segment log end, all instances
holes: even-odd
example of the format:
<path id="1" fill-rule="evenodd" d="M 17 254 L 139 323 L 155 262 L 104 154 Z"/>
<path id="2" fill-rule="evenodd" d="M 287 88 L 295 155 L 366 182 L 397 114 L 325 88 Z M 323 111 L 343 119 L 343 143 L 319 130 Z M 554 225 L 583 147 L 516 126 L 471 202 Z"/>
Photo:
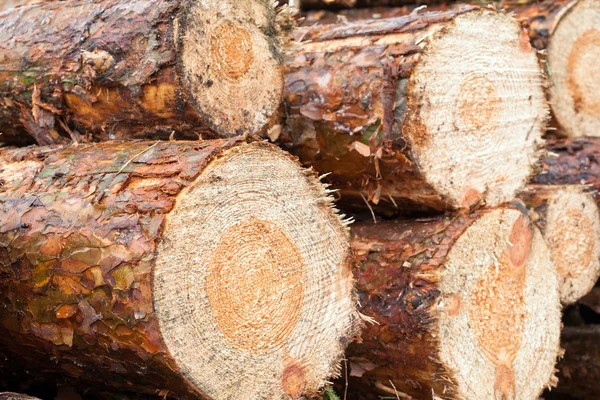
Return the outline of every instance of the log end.
<path id="1" fill-rule="evenodd" d="M 441 300 L 439 310 L 439 362 L 447 373 L 446 379 L 452 383 L 453 397 L 502 399 L 537 398 L 552 379 L 559 350 L 560 322 L 561 315 L 556 275 L 548 248 L 541 234 L 522 213 L 513 209 L 497 209 L 486 214 L 474 222 L 460 237 L 450 251 L 440 281 Z"/>
<path id="2" fill-rule="evenodd" d="M 190 2 L 183 12 L 179 30 L 179 66 L 182 83 L 192 103 L 209 127 L 223 137 L 259 132 L 267 125 L 281 101 L 283 89 L 282 57 L 280 53 L 281 41 L 276 32 L 275 12 L 272 2 L 255 0 L 240 2 L 239 1 L 212 1 Z"/>
<path id="3" fill-rule="evenodd" d="M 548 63 L 552 84 L 550 89 L 552 109 L 557 120 L 566 135 L 573 137 L 600 135 L 600 62 L 600 0 L 584 0 L 578 2 L 558 23 L 553 34 L 551 42 L 548 48 Z"/>
<path id="4" fill-rule="evenodd" d="M 332 208 L 324 187 L 311 171 L 304 170 L 286 152 L 265 143 L 254 143 L 233 148 L 211 162 L 188 190 L 179 196 L 175 208 L 168 217 L 162 243 L 158 246 L 154 277 L 154 306 L 164 342 L 183 374 L 200 392 L 213 399 L 246 398 L 293 398 L 316 395 L 330 377 L 338 374 L 345 347 L 356 336 L 360 327 L 350 263 L 348 232 Z"/>
<path id="5" fill-rule="evenodd" d="M 579 186 L 559 186 L 549 199 L 545 217 L 546 224 L 544 234 L 552 253 L 559 278 L 560 297 L 563 304 L 572 304 L 591 290 L 600 276 L 600 212 L 592 194 Z"/>
<path id="6" fill-rule="evenodd" d="M 422 60 L 415 69 L 408 82 L 407 111 L 403 132 L 412 146 L 413 155 L 428 182 L 446 201 L 451 208 L 468 207 L 482 201 L 491 206 L 495 206 L 511 199 L 525 183 L 538 157 L 539 145 L 548 113 L 544 95 L 544 79 L 535 54 L 516 20 L 506 14 L 484 9 L 460 15 L 442 29 L 426 38 L 430 41 Z"/>

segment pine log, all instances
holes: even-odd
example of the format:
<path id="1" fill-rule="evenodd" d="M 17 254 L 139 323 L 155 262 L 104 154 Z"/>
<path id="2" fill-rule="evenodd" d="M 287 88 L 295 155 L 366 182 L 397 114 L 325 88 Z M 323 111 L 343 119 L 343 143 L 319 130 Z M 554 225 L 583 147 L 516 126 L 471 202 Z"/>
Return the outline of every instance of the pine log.
<path id="1" fill-rule="evenodd" d="M 596 325 L 582 327 L 565 327 L 562 332 L 561 337 L 562 346 L 565 348 L 565 356 L 559 364 L 559 385 L 553 391 L 565 394 L 581 400 L 597 400 L 600 394 L 600 326 Z"/>
<path id="2" fill-rule="evenodd" d="M 533 221 L 539 228 L 550 249 L 558 275 L 561 302 L 565 305 L 572 304 L 588 293 L 594 286 L 600 276 L 600 214 L 598 206 L 592 194 L 585 186 L 577 185 L 531 185 L 520 197 L 531 211 L 531 217 Z"/>
<path id="3" fill-rule="evenodd" d="M 547 0 L 539 4 L 533 3 L 528 6 L 514 9 L 516 15 L 529 29 L 529 33 L 533 46 L 538 49 L 547 51 L 547 67 L 551 82 L 549 87 L 550 99 L 554 118 L 562 134 L 572 137 L 593 136 L 600 136 L 600 62 L 600 0 Z"/>
<path id="4" fill-rule="evenodd" d="M 296 160 L 275 146 L 261 142 L 247 144 L 240 139 L 195 142 L 132 142 L 11 149 L 0 150 L 0 352 L 11 355 L 4 363 L 9 369 L 13 359 L 27 362 L 29 368 L 43 374 L 60 373 L 90 385 L 144 393 L 176 395 L 183 398 L 254 399 L 311 396 L 322 390 L 327 378 L 338 373 L 346 344 L 355 337 L 361 322 L 355 306 L 348 231 L 331 206 L 332 199 L 312 171 L 301 168 Z"/>
<path id="5" fill-rule="evenodd" d="M 132 1 L 106 0 L 88 1 L 68 0 L 16 8 L 0 13 L 0 142 L 51 144 L 65 141 L 65 137 L 82 140 L 78 132 L 91 133 L 95 140 L 164 137 L 187 130 L 195 140 L 198 134 L 208 134 L 208 130 L 225 137 L 260 132 L 280 105 L 283 83 L 279 35 L 272 1 L 262 0 L 235 1 L 209 0 L 200 2 L 188 0 Z"/>
<path id="6" fill-rule="evenodd" d="M 542 77 L 536 56 L 517 22 L 505 13 L 464 5 L 458 10 L 414 15 L 398 18 L 298 29 L 296 37 L 300 44 L 287 54 L 284 96 L 286 108 L 285 129 L 270 136 L 321 173 L 331 173 L 327 179 L 340 192 L 342 205 L 353 208 L 365 208 L 367 200 L 383 212 L 456 209 L 484 202 L 492 207 L 511 199 L 524 185 L 537 158 L 547 112 Z"/>
<path id="7" fill-rule="evenodd" d="M 560 320 L 561 315 L 556 274 L 548 249 L 540 233 L 520 211 L 510 208 L 480 210 L 471 215 L 458 215 L 422 220 L 356 224 L 352 230 L 357 262 L 355 273 L 362 312 L 378 322 L 367 327 L 362 335 L 363 343 L 351 345 L 347 353 L 349 369 L 348 398 L 361 399 L 396 398 L 401 395 L 412 396 L 418 399 L 535 399 L 548 384 L 555 385 L 553 372 L 559 350 Z"/>
<path id="8" fill-rule="evenodd" d="M 547 149 L 549 153 L 544 159 L 542 163 L 542 171 L 532 179 L 532 183 L 536 184 L 551 185 L 574 185 L 578 184 L 591 186 L 595 191 L 594 196 L 598 202 L 600 200 L 597 193 L 600 189 L 600 138 L 591 137 L 589 138 L 561 139 L 549 139 L 547 142 Z"/>

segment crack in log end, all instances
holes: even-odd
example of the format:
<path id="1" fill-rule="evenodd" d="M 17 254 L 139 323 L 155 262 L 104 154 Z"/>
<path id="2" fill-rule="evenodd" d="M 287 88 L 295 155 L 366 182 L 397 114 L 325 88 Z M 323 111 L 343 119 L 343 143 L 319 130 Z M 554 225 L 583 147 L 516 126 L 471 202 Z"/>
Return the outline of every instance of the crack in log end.
<path id="1" fill-rule="evenodd" d="M 591 136 L 600 136 L 600 62 L 600 29 L 600 0 L 580 0 L 561 16 L 552 35 L 548 48 L 548 67 L 551 81 L 550 96 L 553 113 L 556 120 L 562 129 L 563 134 L 570 137 Z"/>
<path id="2" fill-rule="evenodd" d="M 520 211 L 507 208 L 490 211 L 474 222 L 458 239 L 449 252 L 440 283 L 444 309 L 450 308 L 439 315 L 440 352 L 438 357 L 456 382 L 459 397 L 513 400 L 537 397 L 550 381 L 559 350 L 560 318 L 557 277 L 548 249 L 540 233 Z M 461 297 L 459 311 L 455 311 L 456 295 Z"/>
<path id="3" fill-rule="evenodd" d="M 221 333 L 235 346 L 256 354 L 263 354 L 283 346 L 295 327 L 301 311 L 304 297 L 302 282 L 306 267 L 303 263 L 301 252 L 285 232 L 272 222 L 252 217 L 235 225 L 221 235 L 220 240 L 213 253 L 213 257 L 209 264 L 206 285 L 207 295 L 213 315 Z"/>
<path id="4" fill-rule="evenodd" d="M 248 72 L 254 60 L 254 54 L 251 34 L 246 29 L 237 26 L 230 21 L 225 21 L 218 26 L 213 32 L 210 40 L 211 60 L 211 65 L 226 79 L 237 81 Z"/>
<path id="5" fill-rule="evenodd" d="M 267 28 L 275 24 L 275 13 L 273 3 L 255 0 L 242 2 L 231 0 L 208 0 L 201 2 L 192 2 L 185 8 L 182 20 L 182 28 L 185 33 L 180 38 L 179 70 L 189 97 L 196 111 L 200 113 L 209 127 L 220 135 L 228 137 L 262 132 L 281 103 L 284 82 L 280 48 L 281 40 L 273 30 Z"/>
<path id="6" fill-rule="evenodd" d="M 480 10 L 463 14 L 439 31 L 431 35 L 424 54 L 409 79 L 409 87 L 405 136 L 412 147 L 412 154 L 426 181 L 453 208 L 471 207 L 481 198 L 490 206 L 495 206 L 513 198 L 526 181 L 538 157 L 538 143 L 541 139 L 547 113 L 547 107 L 543 88 L 544 80 L 534 51 L 523 51 L 520 41 L 522 35 L 519 23 L 508 15 L 485 10 Z M 451 68 L 447 60 L 453 60 Z M 489 26 L 497 27 L 490 31 Z"/>
<path id="7" fill-rule="evenodd" d="M 575 112 L 588 114 L 589 116 L 598 117 L 600 113 L 600 31 L 594 29 L 590 29 L 579 36 L 573 45 L 569 54 L 567 64 L 567 88 L 573 100 Z"/>

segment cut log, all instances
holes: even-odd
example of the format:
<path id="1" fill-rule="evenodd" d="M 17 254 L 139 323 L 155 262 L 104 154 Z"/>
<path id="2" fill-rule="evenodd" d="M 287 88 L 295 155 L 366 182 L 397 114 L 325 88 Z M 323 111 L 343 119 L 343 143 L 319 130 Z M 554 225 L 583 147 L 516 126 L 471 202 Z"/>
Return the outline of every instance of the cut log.
<path id="1" fill-rule="evenodd" d="M 301 168 L 296 160 L 275 146 L 265 143 L 246 144 L 240 139 L 199 142 L 138 142 L 0 150 L 0 350 L 12 356 L 3 367 L 11 367 L 11 359 L 27 361 L 28 368 L 64 374 L 87 384 L 145 393 L 169 393 L 186 398 L 235 399 L 293 398 L 318 394 L 327 378 L 338 373 L 345 345 L 356 336 L 360 324 L 353 287 L 348 232 L 331 206 L 332 199 L 312 171 Z"/>
<path id="2" fill-rule="evenodd" d="M 585 185 L 589 185 L 595 189 L 594 197 L 599 201 L 597 193 L 600 189 L 600 138 L 579 138 L 575 139 L 551 139 L 547 141 L 547 148 L 549 153 L 542 162 L 542 171 L 533 178 L 532 183 L 548 185 L 572 185 L 576 184 Z"/>
<path id="3" fill-rule="evenodd" d="M 377 321 L 363 332 L 361 344 L 351 345 L 347 353 L 349 368 L 349 399 L 378 399 L 381 394 L 395 399 L 396 393 L 423 399 L 532 399 L 537 397 L 547 385 L 555 385 L 553 373 L 559 350 L 561 317 L 557 276 L 547 247 L 540 233 L 521 212 L 510 207 L 490 210 L 480 210 L 471 215 L 461 215 L 417 221 L 397 221 L 374 224 L 361 223 L 353 227 L 353 242 L 358 265 L 355 270 L 362 312 Z"/>
<path id="4" fill-rule="evenodd" d="M 562 345 L 565 349 L 565 354 L 563 359 L 559 364 L 559 374 L 560 382 L 557 388 L 552 390 L 559 393 L 566 394 L 580 400 L 597 400 L 600 393 L 600 326 L 596 325 L 584 327 L 565 327 L 561 334 Z"/>
<path id="5" fill-rule="evenodd" d="M 162 137 L 188 129 L 194 138 L 210 129 L 222 137 L 257 132 L 263 129 L 280 103 L 283 84 L 279 36 L 272 2 L 260 0 L 236 1 L 210 0 L 199 2 L 188 0 L 134 1 L 103 0 L 88 2 L 71 0 L 21 7 L 0 13 L 0 129 L 2 142 L 50 144 L 60 142 L 63 135 L 78 138 L 76 131 L 92 133 L 95 139 Z"/>
<path id="6" fill-rule="evenodd" d="M 589 292 L 594 286 L 600 275 L 600 213 L 594 197 L 584 186 L 578 185 L 566 186 L 560 185 L 554 186 L 532 185 L 520 196 L 531 211 L 532 219 L 540 229 L 550 249 L 558 275 L 561 302 L 566 305 L 574 303 Z"/>
<path id="7" fill-rule="evenodd" d="M 600 136 L 600 130 L 600 57 L 600 0 L 548 0 L 542 3 L 515 9 L 516 17 L 529 27 L 532 44 L 540 50 L 547 50 L 547 66 L 551 82 L 549 89 L 553 114 L 563 134 L 571 137 L 590 136 Z"/>
<path id="8" fill-rule="evenodd" d="M 286 129 L 271 137 L 299 156 L 304 163 L 323 173 L 330 172 L 329 180 L 341 193 L 342 205 L 354 208 L 365 208 L 366 198 L 381 211 L 392 213 L 417 210 L 438 210 L 468 207 L 481 202 L 494 206 L 511 199 L 524 185 L 536 160 L 547 113 L 542 77 L 536 56 L 517 22 L 505 13 L 465 6 L 453 11 L 413 15 L 400 18 L 306 28 L 296 31 L 301 44 L 287 55 L 284 97 L 286 104 Z"/>

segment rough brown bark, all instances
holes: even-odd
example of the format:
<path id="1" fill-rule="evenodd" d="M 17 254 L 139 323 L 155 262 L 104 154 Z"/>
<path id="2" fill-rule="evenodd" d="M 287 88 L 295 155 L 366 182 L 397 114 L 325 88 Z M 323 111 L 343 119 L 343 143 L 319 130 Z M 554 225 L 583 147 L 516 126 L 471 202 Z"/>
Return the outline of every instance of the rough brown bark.
<path id="1" fill-rule="evenodd" d="M 495 292 L 492 286 L 510 288 L 527 273 L 523 270 L 502 270 L 508 265 L 530 264 L 529 257 L 543 257 L 537 245 L 542 239 L 528 228 L 528 219 L 514 209 L 506 214 L 496 214 L 490 227 L 490 236 L 499 230 L 503 219 L 512 219 L 508 229 L 513 247 L 508 247 L 498 261 L 499 274 L 492 273 L 489 278 L 471 278 L 468 271 L 461 279 L 455 294 L 447 295 L 443 283 L 456 260 L 451 261 L 449 257 L 459 238 L 481 218 L 490 214 L 491 210 L 481 210 L 469 215 L 458 215 L 414 221 L 393 221 L 375 224 L 357 223 L 352 230 L 357 263 L 355 274 L 362 312 L 376 320 L 362 334 L 362 342 L 350 346 L 348 352 L 349 377 L 348 387 L 350 399 L 375 399 L 382 395 L 388 396 L 405 395 L 421 399 L 432 398 L 489 398 L 482 388 L 491 383 L 495 388 L 496 398 L 525 398 L 522 393 L 509 392 L 515 378 L 499 372 L 501 366 L 481 383 L 479 388 L 457 383 L 456 372 L 440 357 L 443 330 L 437 326 L 442 318 L 455 318 L 468 308 L 473 299 L 463 298 L 471 279 L 482 279 L 491 294 Z M 508 332 L 505 323 L 519 324 L 521 316 L 518 306 L 510 308 L 501 304 L 507 299 L 518 304 L 521 295 L 516 285 L 505 297 L 499 292 L 488 296 L 487 301 L 475 300 L 475 304 L 491 314 L 484 324 L 483 335 L 493 332 L 494 339 L 480 338 L 471 348 L 488 347 L 492 354 L 486 362 L 496 365 L 493 348 L 502 343 L 500 352 L 510 352 L 521 346 L 520 339 L 504 339 L 505 334 L 517 338 L 519 330 Z M 542 362 L 538 350 L 529 362 L 545 372 L 540 386 L 539 376 L 529 376 L 540 393 L 551 373 L 557 354 Z M 548 305 L 553 311 L 548 332 L 554 331 L 556 337 L 549 341 L 557 353 L 560 317 L 557 295 L 550 290 L 547 295 L 555 298 Z M 470 369 L 468 375 L 479 376 L 485 368 L 480 363 Z M 462 363 L 457 359 L 458 367 L 471 363 L 475 356 L 474 352 Z M 462 260 L 475 270 L 481 268 L 475 261 Z M 478 326 L 477 318 L 469 314 L 473 330 Z M 459 338 L 454 338 L 449 346 L 462 347 Z M 498 243 L 508 239 L 500 235 L 495 239 Z M 462 337 L 471 337 L 473 332 L 464 331 Z M 486 250 L 494 254 L 499 250 L 492 247 Z M 494 333 L 495 317 L 500 328 Z M 554 280 L 551 273 L 543 279 Z"/>
<path id="2" fill-rule="evenodd" d="M 550 153 L 543 159 L 541 172 L 533 178 L 532 183 L 548 185 L 590 185 L 594 190 L 594 196 L 598 200 L 597 192 L 600 191 L 600 138 L 577 138 L 575 139 L 549 139 L 547 142 L 547 149 Z"/>
<path id="3" fill-rule="evenodd" d="M 261 164 L 268 161 L 264 151 L 289 164 L 309 183 L 317 179 L 303 172 L 294 160 L 276 147 L 262 142 L 246 144 L 241 138 L 199 142 L 135 142 L 7 149 L 0 151 L 0 352 L 0 372 L 23 365 L 41 376 L 60 374 L 99 387 L 198 399 L 206 382 L 200 382 L 189 365 L 179 362 L 168 340 L 166 326 L 173 320 L 180 328 L 190 324 L 192 300 L 178 305 L 189 313 L 189 317 L 176 318 L 174 309 L 165 318 L 165 306 L 158 303 L 156 289 L 171 277 L 158 271 L 159 259 L 172 245 L 168 233 L 175 215 L 198 184 L 201 174 L 224 154 L 245 154 L 258 150 Z M 293 397 L 316 389 L 308 380 L 315 371 L 305 372 L 311 361 L 305 357 L 301 368 L 294 364 L 294 350 L 290 348 L 280 385 Z M 229 315 L 227 308 L 235 306 L 236 296 L 217 286 L 207 296 L 226 296 L 218 305 L 221 321 Z M 351 273 L 344 256 L 337 256 L 344 267 L 330 276 L 351 295 Z M 300 297 L 299 310 L 313 293 L 298 294 L 298 285 L 287 281 L 288 298 Z M 234 386 L 223 388 L 210 398 L 236 397 L 227 391 L 251 390 Z M 270 345 L 266 333 L 249 339 L 250 345 Z M 243 286 L 245 275 L 237 276 L 230 249 L 229 273 L 239 278 L 235 283 Z M 191 285 L 185 276 L 177 276 L 178 291 L 186 292 Z M 310 204 L 331 213 L 324 198 L 313 198 Z M 199 228 L 191 222 L 178 228 L 194 236 Z M 330 373 L 335 373 L 336 360 L 324 361 L 320 355 L 318 363 L 324 362 Z M 227 194 L 219 193 L 211 202 L 227 201 Z M 247 227 L 243 245 L 247 246 L 252 229 Z M 229 215 L 242 215 L 243 207 L 233 208 Z M 272 221 L 276 221 L 277 213 L 269 201 Z M 356 333 L 356 319 L 346 327 Z M 262 232 L 264 240 L 270 237 L 267 225 Z M 265 302 L 269 287 L 259 292 Z M 201 337 L 203 327 L 196 327 L 196 336 Z M 273 340 L 287 337 L 279 331 Z M 259 174 L 255 172 L 254 188 L 258 185 Z M 218 176 L 213 179 L 229 182 L 226 177 Z M 229 204 L 219 204 L 219 209 L 229 209 Z M 224 336 L 236 332 L 229 327 Z M 250 213 L 260 213 L 260 205 Z M 271 251 L 279 251 L 273 241 Z M 243 374 L 254 374 L 253 370 L 244 370 Z M 279 268 L 290 267 L 283 261 Z M 340 222 L 334 217 L 328 224 Z M 236 374 L 236 382 L 245 377 Z M 267 253 L 262 262 L 269 263 Z M 335 302 L 346 295 L 338 294 Z M 243 201 L 251 201 L 252 193 Z M 224 378 L 231 371 L 222 371 Z M 305 311 L 304 317 L 315 311 Z M 210 217 L 217 221 L 216 212 Z M 262 316 L 262 324 L 269 318 Z"/>
<path id="4" fill-rule="evenodd" d="M 475 183 L 475 173 L 464 179 L 466 183 L 452 195 L 440 192 L 426 175 L 424 164 L 415 154 L 429 146 L 436 129 L 425 124 L 426 105 L 419 102 L 424 93 L 416 94 L 427 84 L 417 83 L 416 72 L 433 40 L 422 40 L 452 27 L 456 18 L 474 13 L 490 16 L 473 5 L 437 13 L 426 13 L 382 20 L 361 21 L 355 24 L 318 25 L 296 31 L 296 40 L 301 43 L 290 51 L 285 61 L 286 83 L 284 91 L 285 121 L 282 133 L 270 136 L 300 157 L 301 161 L 322 173 L 331 173 L 327 179 L 341 193 L 341 202 L 347 207 L 364 209 L 366 200 L 383 213 L 453 209 L 471 206 L 482 200 L 496 205 L 513 197 L 498 193 L 506 178 L 481 177 L 482 182 Z M 485 89 L 469 96 L 469 105 L 461 103 L 456 108 L 465 106 L 464 113 L 457 109 L 455 115 L 463 115 L 465 133 L 471 132 L 470 126 L 478 126 L 477 132 L 487 131 L 489 127 L 483 127 L 488 119 L 477 121 L 470 120 L 471 115 L 495 115 L 496 111 L 484 110 L 486 105 L 503 103 L 494 99 L 494 89 L 490 87 L 490 97 Z M 525 138 L 528 131 L 540 135 L 543 121 L 535 119 L 545 114 L 541 81 L 526 88 L 535 93 L 533 97 L 540 108 L 522 130 L 522 134 L 511 136 Z M 525 79 L 540 78 L 537 62 L 527 43 L 511 52 L 511 56 L 525 54 L 534 74 Z M 517 146 L 521 149 L 530 148 L 534 160 L 536 145 L 529 143 Z M 514 23 L 515 38 L 511 43 L 519 43 L 520 28 Z M 483 163 L 486 168 L 495 169 L 494 159 Z M 528 172 L 529 167 L 524 165 L 512 176 Z M 455 167 L 455 172 L 472 163 L 466 162 Z M 446 104 L 436 109 L 451 109 L 452 105 Z M 520 110 L 529 110 L 533 103 L 529 103 Z M 486 133 L 474 140 L 486 140 Z M 507 17 L 502 23 L 513 24 Z M 483 108 L 473 113 L 473 106 Z M 497 146 L 503 146 L 509 142 L 501 141 Z M 496 195 L 503 198 L 491 200 Z M 493 17 L 505 15 L 493 13 Z M 496 132 L 489 137 L 498 137 Z"/>
<path id="5" fill-rule="evenodd" d="M 283 79 L 280 67 L 281 59 L 275 13 L 271 2 L 256 0 L 224 6 L 222 16 L 202 15 L 191 0 L 163 0 L 155 2 L 136 0 L 125 3 L 115 0 L 87 1 L 69 0 L 39 4 L 7 10 L 0 14 L 0 99 L 0 141 L 20 144 L 36 142 L 43 145 L 64 142 L 68 138 L 80 141 L 84 138 L 78 132 L 89 134 L 96 140 L 169 137 L 174 132 L 177 138 L 197 139 L 198 135 L 210 136 L 209 130 L 224 138 L 244 133 L 256 133 L 265 126 L 280 100 Z M 265 94 L 256 89 L 251 103 L 239 103 L 232 92 L 230 105 L 224 101 L 215 106 L 210 100 L 231 88 L 222 85 L 239 85 L 237 92 L 242 92 L 249 85 L 274 89 Z M 186 60 L 191 57 L 221 57 L 226 66 L 213 65 L 214 72 L 189 71 Z M 246 82 L 246 76 L 256 75 L 258 61 L 266 82 Z M 185 40 L 188 35 L 204 40 L 200 46 Z M 219 21 L 225 21 L 226 29 L 219 30 Z M 231 52 L 235 53 L 235 60 L 231 60 Z"/>
<path id="6" fill-rule="evenodd" d="M 196 392 L 179 372 L 161 339 L 160 331 L 153 313 L 151 272 L 149 267 L 166 218 L 180 192 L 199 174 L 210 159 L 241 142 L 237 139 L 191 144 L 186 142 L 160 143 L 150 149 L 151 143 L 85 145 L 63 148 L 27 148 L 1 151 L 2 177 L 0 216 L 0 292 L 2 296 L 2 311 L 0 315 L 0 347 L 13 357 L 3 362 L 3 367 L 10 369 L 10 359 L 20 359 L 39 373 L 60 373 L 131 391 L 133 382 L 144 382 L 135 389 L 154 394 L 163 389 L 179 395 L 197 397 Z M 130 183 L 139 183 L 156 178 L 155 187 L 137 188 Z M 75 209 L 69 212 L 59 198 L 68 195 Z M 125 163 L 145 150 L 144 156 L 117 173 Z M 12 175 L 17 181 L 6 181 Z M 22 170 L 10 171 L 11 166 Z"/>
<path id="7" fill-rule="evenodd" d="M 561 337 L 561 344 L 565 351 L 564 357 L 558 365 L 559 385 L 552 390 L 581 400 L 596 400 L 600 394 L 600 326 L 596 325 L 591 325 L 584 327 L 565 327 L 562 332 Z"/>

